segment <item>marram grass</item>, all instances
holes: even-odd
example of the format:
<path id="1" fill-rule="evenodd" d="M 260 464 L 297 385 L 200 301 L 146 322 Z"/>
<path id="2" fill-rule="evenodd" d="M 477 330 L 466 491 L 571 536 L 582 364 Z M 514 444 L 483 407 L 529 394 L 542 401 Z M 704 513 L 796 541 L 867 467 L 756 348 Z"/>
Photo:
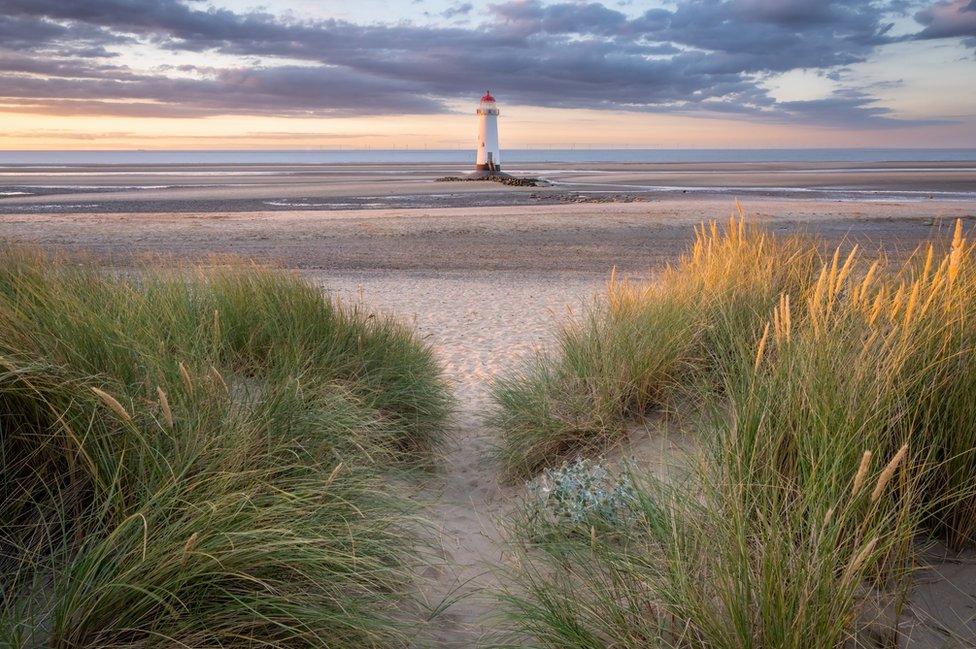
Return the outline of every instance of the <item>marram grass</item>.
<path id="1" fill-rule="evenodd" d="M 0 250 L 0 645 L 18 647 L 209 647 L 388 646 L 406 643 L 411 630 L 402 605 L 410 598 L 412 569 L 419 551 L 417 518 L 382 476 L 400 463 L 421 460 L 434 445 L 449 402 L 430 349 L 397 322 L 333 304 L 317 289 L 289 274 L 248 266 L 139 272 L 131 278 L 113 277 L 101 270 L 22 249 Z"/>
<path id="2" fill-rule="evenodd" d="M 494 392 L 496 407 L 490 421 L 502 436 L 498 453 L 509 475 L 525 477 L 574 453 L 601 448 L 620 438 L 629 422 L 656 408 L 667 408 L 683 396 L 679 387 L 696 383 L 702 375 L 710 372 L 746 335 L 750 341 L 782 295 L 795 296 L 812 280 L 820 257 L 815 246 L 800 237 L 778 238 L 736 219 L 723 231 L 715 223 L 699 227 L 693 247 L 675 266 L 667 268 L 659 279 L 647 282 L 619 281 L 612 277 L 604 297 L 579 317 L 561 327 L 555 351 L 540 355 L 518 372 L 495 383 Z"/>
<path id="3" fill-rule="evenodd" d="M 663 340 L 667 334 L 647 332 L 613 318 L 621 298 L 615 285 L 595 310 L 593 331 L 564 337 L 552 356 L 537 362 L 535 373 L 500 384 L 498 425 L 512 425 L 517 435 L 503 429 L 509 466 L 521 472 L 560 461 L 558 453 L 575 453 L 619 434 L 626 422 L 678 395 L 698 414 L 699 452 L 678 484 L 662 484 L 633 471 L 636 494 L 628 521 L 607 529 L 592 524 L 558 525 L 544 532 L 519 524 L 519 560 L 502 595 L 513 638 L 543 647 L 810 647 L 889 646 L 901 642 L 894 621 L 917 546 L 934 537 L 958 549 L 976 543 L 976 328 L 976 252 L 958 223 L 951 240 L 924 246 L 904 264 L 864 257 L 856 248 L 820 258 L 815 241 L 780 240 L 735 220 L 727 229 L 701 228 L 691 254 L 654 284 L 628 290 L 644 313 L 673 309 L 674 296 L 696 291 L 702 299 L 687 301 L 689 314 L 667 321 L 693 323 L 675 339 L 692 341 L 670 349 L 646 348 L 648 353 L 669 358 L 674 373 L 628 374 L 635 367 L 653 367 L 644 359 L 617 366 L 620 381 L 606 393 L 572 387 L 604 382 L 612 352 L 573 365 L 573 381 L 567 381 L 566 358 L 581 357 L 579 339 L 599 340 L 604 349 L 628 348 L 636 340 Z M 612 426 L 577 426 L 571 439 L 557 414 L 566 402 L 605 402 L 607 393 L 627 404 L 613 410 Z M 569 441 L 561 446 L 541 438 L 547 434 Z M 538 403 L 532 410 L 511 405 Z"/>

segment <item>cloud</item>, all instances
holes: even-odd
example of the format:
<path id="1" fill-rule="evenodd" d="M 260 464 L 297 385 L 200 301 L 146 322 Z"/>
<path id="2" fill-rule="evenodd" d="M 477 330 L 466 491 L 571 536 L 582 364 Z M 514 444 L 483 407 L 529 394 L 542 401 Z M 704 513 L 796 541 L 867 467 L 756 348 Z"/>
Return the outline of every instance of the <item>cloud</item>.
<path id="1" fill-rule="evenodd" d="M 969 44 L 976 46 L 976 0 L 945 0 L 936 3 L 915 14 L 915 19 L 925 27 L 915 37 L 922 40 L 958 37 L 966 37 Z"/>
<path id="2" fill-rule="evenodd" d="M 166 134 L 148 134 L 132 131 L 105 131 L 91 132 L 63 129 L 27 129 L 16 131 L 3 131 L 2 137 L 10 139 L 31 139 L 40 138 L 47 139 L 54 138 L 66 140 L 81 140 L 86 141 L 137 138 L 141 140 L 204 140 L 211 141 L 270 140 L 274 142 L 293 140 L 301 142 L 347 140 L 359 140 L 365 138 L 382 136 L 382 133 L 364 132 L 353 133 L 316 131 L 251 131 L 229 134 L 186 134 L 182 135 Z M 405 134 L 414 136 L 418 134 Z"/>
<path id="3" fill-rule="evenodd" d="M 537 34 L 575 34 L 617 36 L 624 36 L 629 30 L 629 22 L 625 14 L 608 8 L 599 2 L 577 3 L 566 2 L 544 5 L 538 0 L 520 0 L 501 4 L 495 4 L 490 7 L 492 13 L 498 21 L 496 28 L 505 33 L 511 34 L 521 38 Z"/>
<path id="4" fill-rule="evenodd" d="M 440 15 L 446 19 L 450 19 L 462 16 L 466 16 L 471 13 L 473 6 L 470 2 L 464 2 L 464 3 L 453 6 L 445 10 Z"/>
<path id="5" fill-rule="evenodd" d="M 281 66 L 269 68 L 242 68 L 220 69 L 199 78 L 174 78 L 162 76 L 126 74 L 123 78 L 102 78 L 92 74 L 64 77 L 46 77 L 0 74 L 0 103 L 12 100 L 29 106 L 32 111 L 59 114 L 83 114 L 87 112 L 109 115 L 176 117 L 191 117 L 218 114 L 287 115 L 345 115 L 443 112 L 446 108 L 438 101 L 409 91 L 406 83 L 365 77 L 344 69 L 324 67 Z"/>
<path id="6" fill-rule="evenodd" d="M 0 0 L 0 48 L 10 51 L 39 55 L 86 56 L 104 57 L 112 55 L 107 47 L 129 42 L 128 38 L 118 35 L 107 28 L 83 24 L 67 25 L 33 16 L 7 15 L 4 1 Z"/>
<path id="7" fill-rule="evenodd" d="M 674 11 L 651 10 L 637 21 L 645 38 L 669 39 L 710 54 L 704 58 L 704 64 L 712 68 L 741 72 L 782 71 L 804 68 L 825 68 L 863 61 L 878 46 L 891 41 L 887 34 L 891 28 L 883 7 L 859 0 L 829 2 L 821 0 L 744 0 L 714 3 L 708 0 L 689 0 L 678 5 Z"/>
<path id="8" fill-rule="evenodd" d="M 889 109 L 878 105 L 873 97 L 857 90 L 842 90 L 827 98 L 814 100 L 779 102 L 779 108 L 793 120 L 829 126 L 840 122 L 851 128 L 863 127 L 892 127 L 905 125 L 905 121 L 893 118 Z M 913 126 L 927 126 L 950 123 L 946 120 L 928 119 L 917 119 L 910 122 Z"/>
<path id="9" fill-rule="evenodd" d="M 682 0 L 671 8 L 652 9 L 635 17 L 598 2 L 520 0 L 491 4 L 480 26 L 360 24 L 342 20 L 302 20 L 259 11 L 239 12 L 176 0 L 0 0 L 0 102 L 32 111 L 177 116 L 234 114 L 351 115 L 445 112 L 450 101 L 468 98 L 489 86 L 509 103 L 554 107 L 688 112 L 707 110 L 772 119 L 807 120 L 838 125 L 887 126 L 902 124 L 866 95 L 842 94 L 817 102 L 776 102 L 763 87 L 765 77 L 796 69 L 832 70 L 866 60 L 878 46 L 897 40 L 891 36 L 890 5 L 852 0 Z M 135 70 L 111 62 L 111 56 L 134 44 L 181 52 L 216 53 L 241 59 L 241 64 L 225 67 Z M 964 0 L 937 3 L 915 15 L 922 27 L 918 39 L 971 35 Z M 472 5 L 466 2 L 445 10 L 443 18 L 471 15 Z"/>

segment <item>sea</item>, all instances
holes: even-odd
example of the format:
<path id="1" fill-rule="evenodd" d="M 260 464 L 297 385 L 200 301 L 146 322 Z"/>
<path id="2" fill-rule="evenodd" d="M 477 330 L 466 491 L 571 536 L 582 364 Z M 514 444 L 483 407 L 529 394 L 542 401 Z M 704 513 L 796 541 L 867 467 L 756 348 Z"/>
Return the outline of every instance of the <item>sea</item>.
<path id="1" fill-rule="evenodd" d="M 146 150 L 0 151 L 0 165 L 16 166 L 27 165 L 49 166 L 84 165 L 231 164 L 336 164 L 471 163 L 472 151 L 465 149 L 305 149 L 301 150 Z M 811 148 L 713 149 L 561 148 L 504 149 L 505 163 L 634 163 L 835 162 L 963 162 L 976 161 L 976 149 L 967 148 L 941 149 L 906 148 Z"/>

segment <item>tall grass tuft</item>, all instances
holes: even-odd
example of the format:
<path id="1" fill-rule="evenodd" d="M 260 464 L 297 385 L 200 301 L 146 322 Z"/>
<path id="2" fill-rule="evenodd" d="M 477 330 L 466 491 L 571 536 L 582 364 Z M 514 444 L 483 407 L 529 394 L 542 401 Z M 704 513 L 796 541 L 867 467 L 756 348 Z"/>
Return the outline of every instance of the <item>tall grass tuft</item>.
<path id="1" fill-rule="evenodd" d="M 619 438 L 629 422 L 656 408 L 668 408 L 682 396 L 679 387 L 695 384 L 725 361 L 720 354 L 742 344 L 752 344 L 773 306 L 782 294 L 796 297 L 817 271 L 819 252 L 801 237 L 777 238 L 736 218 L 721 229 L 715 222 L 698 228 L 691 251 L 656 280 L 642 282 L 610 280 L 605 296 L 579 317 L 571 320 L 560 329 L 554 352 L 544 353 L 519 371 L 496 382 L 494 389 L 496 407 L 490 421 L 503 437 L 498 452 L 509 474 L 523 477 L 558 462 L 568 454 L 598 449 Z"/>
<path id="2" fill-rule="evenodd" d="M 297 277 L 248 265 L 141 272 L 130 278 L 114 277 L 97 268 L 15 248 L 0 253 L 0 644 L 25 647 L 190 646 L 385 646 L 406 641 L 403 604 L 419 547 L 416 520 L 404 500 L 394 494 L 383 475 L 404 460 L 414 462 L 429 453 L 449 404 L 430 349 L 397 322 L 336 305 Z"/>
<path id="3" fill-rule="evenodd" d="M 976 440 L 973 374 L 976 370 L 976 277 L 974 249 L 958 223 L 951 243 L 926 245 L 903 265 L 863 258 L 856 249 L 827 256 L 812 273 L 804 263 L 782 291 L 763 284 L 750 291 L 732 282 L 740 297 L 720 300 L 703 293 L 702 303 L 712 316 L 699 316 L 699 335 L 710 340 L 695 361 L 701 369 L 689 383 L 672 383 L 699 411 L 699 454 L 689 462 L 690 477 L 679 484 L 660 484 L 638 474 L 629 521 L 606 530 L 593 523 L 557 526 L 544 534 L 522 525 L 522 552 L 513 587 L 504 594 L 511 624 L 543 647 L 614 646 L 806 647 L 814 637 L 818 646 L 894 646 L 899 634 L 891 616 L 879 620 L 877 611 L 889 604 L 896 612 L 917 545 L 932 536 L 959 548 L 976 543 Z M 728 252 L 715 262 L 716 273 L 740 276 Z M 767 306 L 761 317 L 749 318 L 755 307 L 738 310 L 742 303 Z M 643 335 L 638 332 L 605 329 L 605 337 Z M 664 286 L 645 294 L 650 302 L 671 290 Z M 816 258 L 812 242 L 796 259 Z M 686 281 L 668 272 L 661 283 Z M 762 276 L 748 273 L 749 281 L 762 282 Z"/>

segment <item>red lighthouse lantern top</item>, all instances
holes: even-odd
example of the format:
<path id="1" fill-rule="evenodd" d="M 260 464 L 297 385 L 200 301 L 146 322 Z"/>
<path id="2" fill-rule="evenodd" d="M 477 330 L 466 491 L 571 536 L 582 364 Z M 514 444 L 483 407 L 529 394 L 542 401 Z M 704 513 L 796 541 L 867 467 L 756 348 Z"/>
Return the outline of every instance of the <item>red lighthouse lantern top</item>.
<path id="1" fill-rule="evenodd" d="M 495 102 L 495 98 L 491 95 L 490 91 L 486 91 L 486 93 L 481 99 L 482 102 Z"/>

